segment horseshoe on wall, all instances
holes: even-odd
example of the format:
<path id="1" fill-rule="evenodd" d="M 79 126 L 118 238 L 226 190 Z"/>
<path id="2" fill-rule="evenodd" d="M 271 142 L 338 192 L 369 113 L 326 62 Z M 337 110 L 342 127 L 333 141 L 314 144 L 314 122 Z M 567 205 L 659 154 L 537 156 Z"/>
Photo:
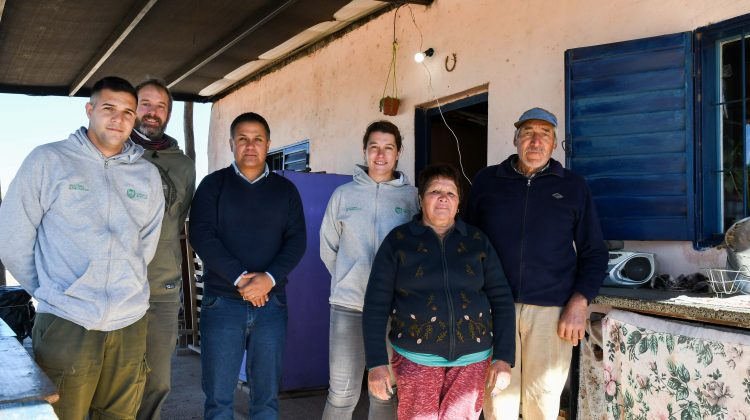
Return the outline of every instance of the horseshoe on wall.
<path id="1" fill-rule="evenodd" d="M 457 57 L 456 53 L 452 53 L 452 57 L 447 55 L 445 59 L 445 68 L 448 72 L 452 72 L 455 69 L 457 61 Z M 452 63 L 452 65 L 448 66 Z"/>

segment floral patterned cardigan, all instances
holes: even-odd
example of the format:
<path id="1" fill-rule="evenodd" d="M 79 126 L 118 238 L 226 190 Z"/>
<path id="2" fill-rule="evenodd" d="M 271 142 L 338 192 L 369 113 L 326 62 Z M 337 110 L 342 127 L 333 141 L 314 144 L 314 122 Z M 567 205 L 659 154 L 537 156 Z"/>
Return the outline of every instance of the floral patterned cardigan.
<path id="1" fill-rule="evenodd" d="M 389 364 L 384 337 L 389 317 L 391 322 L 390 342 L 403 349 L 413 352 L 440 356 L 452 361 L 464 355 L 493 348 L 493 359 L 503 360 L 513 365 L 515 357 L 515 311 L 512 296 L 499 259 L 488 239 L 479 229 L 458 219 L 450 232 L 441 240 L 433 230 L 416 219 L 391 231 L 383 241 L 374 259 L 365 297 L 363 323 L 367 368 Z"/>

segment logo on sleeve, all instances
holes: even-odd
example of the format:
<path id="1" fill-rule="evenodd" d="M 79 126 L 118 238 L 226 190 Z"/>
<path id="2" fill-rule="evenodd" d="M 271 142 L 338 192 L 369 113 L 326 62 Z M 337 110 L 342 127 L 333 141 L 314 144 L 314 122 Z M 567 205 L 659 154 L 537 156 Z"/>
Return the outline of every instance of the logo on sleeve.
<path id="1" fill-rule="evenodd" d="M 127 194 L 128 198 L 135 200 L 147 200 L 149 196 L 145 193 L 137 191 L 133 188 L 129 188 L 128 190 L 127 188 Z"/>
<path id="2" fill-rule="evenodd" d="M 564 198 L 565 197 L 561 194 L 559 193 L 555 193 L 551 195 L 553 196 L 553 197 L 559 200 L 560 199 Z"/>

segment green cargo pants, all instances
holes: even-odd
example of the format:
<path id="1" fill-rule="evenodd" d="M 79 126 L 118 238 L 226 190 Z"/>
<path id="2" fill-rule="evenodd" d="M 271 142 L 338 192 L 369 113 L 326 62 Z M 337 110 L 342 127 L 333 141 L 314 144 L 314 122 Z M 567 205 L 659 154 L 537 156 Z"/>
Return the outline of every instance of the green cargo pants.
<path id="1" fill-rule="evenodd" d="M 148 368 L 145 359 L 147 322 L 146 317 L 127 327 L 113 331 L 102 331 L 88 330 L 72 322 L 48 313 L 37 313 L 32 333 L 32 342 L 35 360 L 57 387 L 61 399 L 52 405 L 56 415 L 62 420 L 100 419 L 134 419 L 141 400 Z"/>
<path id="2" fill-rule="evenodd" d="M 147 376 L 144 393 L 141 405 L 137 415 L 137 420 L 159 420 L 162 407 L 171 389 L 171 368 L 172 356 L 175 350 L 178 334 L 178 316 L 180 308 L 180 301 L 174 302 L 150 302 L 150 306 L 146 316 L 148 324 L 146 359 L 150 370 Z"/>

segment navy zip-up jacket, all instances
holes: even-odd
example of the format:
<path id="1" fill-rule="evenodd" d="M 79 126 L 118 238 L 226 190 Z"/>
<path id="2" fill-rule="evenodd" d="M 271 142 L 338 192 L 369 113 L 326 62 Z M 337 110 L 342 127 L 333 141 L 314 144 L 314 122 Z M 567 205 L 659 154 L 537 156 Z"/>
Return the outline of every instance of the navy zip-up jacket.
<path id="1" fill-rule="evenodd" d="M 467 220 L 486 233 L 499 256 L 516 302 L 544 306 L 565 306 L 574 292 L 579 292 L 590 302 L 597 294 L 606 273 L 608 252 L 604 243 L 599 222 L 589 188 L 582 177 L 566 169 L 557 161 L 550 159 L 548 167 L 531 178 L 519 174 L 512 165 L 518 155 L 513 155 L 500 164 L 488 167 L 478 173 L 473 182 Z"/>
<path id="2" fill-rule="evenodd" d="M 403 349 L 414 352 L 441 356 L 452 361 L 462 356 L 493 348 L 493 359 L 503 360 L 513 366 L 515 359 L 515 309 L 500 261 L 486 236 L 480 230 L 457 219 L 454 228 L 442 239 L 417 216 L 413 221 L 395 228 L 386 236 L 374 259 L 365 297 L 363 316 L 363 328 L 367 368 L 389 364 L 384 337 L 387 324 L 391 320 L 390 342 Z"/>

